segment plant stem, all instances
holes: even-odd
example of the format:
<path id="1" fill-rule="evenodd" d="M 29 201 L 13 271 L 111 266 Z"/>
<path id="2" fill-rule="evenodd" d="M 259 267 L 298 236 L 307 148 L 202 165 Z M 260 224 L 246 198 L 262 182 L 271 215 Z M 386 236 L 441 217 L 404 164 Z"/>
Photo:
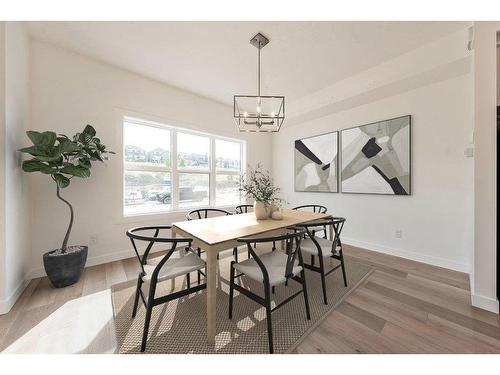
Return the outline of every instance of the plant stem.
<path id="1" fill-rule="evenodd" d="M 65 253 L 67 249 L 67 245 L 72 227 L 74 218 L 73 208 L 71 204 L 60 196 L 60 189 L 58 185 L 57 187 L 57 197 L 62 201 L 67 204 L 70 210 L 70 222 L 63 241 L 61 248 L 61 253 Z"/>

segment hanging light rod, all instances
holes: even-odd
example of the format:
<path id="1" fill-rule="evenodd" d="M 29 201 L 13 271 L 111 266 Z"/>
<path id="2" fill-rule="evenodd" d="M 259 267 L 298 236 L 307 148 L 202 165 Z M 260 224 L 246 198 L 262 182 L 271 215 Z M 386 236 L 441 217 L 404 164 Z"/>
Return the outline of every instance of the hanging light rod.
<path id="1" fill-rule="evenodd" d="M 257 95 L 235 95 L 233 110 L 236 123 L 240 131 L 245 132 L 275 132 L 279 131 L 285 117 L 285 96 L 267 95 L 261 95 L 261 49 L 269 43 L 269 39 L 261 33 L 257 33 L 249 42 L 258 49 L 257 89 Z"/>

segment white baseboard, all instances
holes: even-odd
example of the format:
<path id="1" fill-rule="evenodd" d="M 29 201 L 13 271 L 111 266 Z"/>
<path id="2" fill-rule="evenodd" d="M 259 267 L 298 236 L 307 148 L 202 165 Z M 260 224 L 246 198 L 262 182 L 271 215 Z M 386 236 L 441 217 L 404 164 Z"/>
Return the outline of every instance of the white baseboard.
<path id="1" fill-rule="evenodd" d="M 11 309 L 29 283 L 30 279 L 26 278 L 22 281 L 21 281 L 12 294 L 7 298 L 3 300 L 0 300 L 0 315 L 8 313 Z"/>
<path id="2" fill-rule="evenodd" d="M 86 262 L 85 268 L 93 266 L 134 257 L 135 257 L 135 253 L 132 249 L 124 250 L 107 254 L 89 257 Z M 30 280 L 32 279 L 46 276 L 44 268 L 40 267 L 41 268 L 32 269 L 28 274 L 27 278 Z M 154 248 L 151 252 L 151 254 L 157 251 L 161 251 L 161 249 L 156 250 Z M 140 252 L 144 251 L 145 247 L 143 248 L 137 248 Z"/>
<path id="3" fill-rule="evenodd" d="M 424 263 L 431 265 L 466 273 L 470 273 L 470 268 L 468 264 L 464 264 L 447 259 L 414 252 L 392 248 L 386 246 L 370 243 L 349 238 L 343 237 L 342 240 L 343 243 L 357 247 L 403 258 Z"/>
<path id="4" fill-rule="evenodd" d="M 471 300 L 472 306 L 473 306 L 486 310 L 496 313 L 499 313 L 499 301 L 495 299 L 483 296 L 476 294 L 471 294 Z"/>

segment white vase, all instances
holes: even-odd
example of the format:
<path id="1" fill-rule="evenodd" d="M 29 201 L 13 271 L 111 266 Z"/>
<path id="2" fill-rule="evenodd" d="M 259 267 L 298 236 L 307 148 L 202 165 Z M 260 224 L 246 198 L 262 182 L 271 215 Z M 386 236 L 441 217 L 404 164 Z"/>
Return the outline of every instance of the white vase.
<path id="1" fill-rule="evenodd" d="M 254 213 L 257 220 L 264 220 L 268 218 L 269 216 L 269 210 L 267 206 L 262 202 L 258 201 L 255 201 L 254 204 Z"/>
<path id="2" fill-rule="evenodd" d="M 274 209 L 271 215 L 271 218 L 274 220 L 281 220 L 283 219 L 283 215 L 280 207 Z"/>

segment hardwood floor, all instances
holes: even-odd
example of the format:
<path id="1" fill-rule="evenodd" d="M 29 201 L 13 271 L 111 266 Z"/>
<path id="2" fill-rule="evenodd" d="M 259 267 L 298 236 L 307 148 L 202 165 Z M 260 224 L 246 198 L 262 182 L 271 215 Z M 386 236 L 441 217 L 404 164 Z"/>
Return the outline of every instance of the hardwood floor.
<path id="1" fill-rule="evenodd" d="M 370 276 L 297 347 L 296 353 L 500 353 L 500 320 L 498 315 L 470 306 L 469 275 L 395 257 L 347 246 L 344 253 L 353 260 L 370 265 L 375 269 Z M 132 258 L 107 264 L 87 268 L 78 284 L 62 289 L 53 289 L 46 278 L 36 279 L 30 283 L 17 303 L 8 314 L 0 315 L 0 350 L 4 349 L 54 312 L 66 302 L 82 296 L 87 296 L 107 289 L 113 284 L 136 278 L 138 268 L 136 259 Z"/>

